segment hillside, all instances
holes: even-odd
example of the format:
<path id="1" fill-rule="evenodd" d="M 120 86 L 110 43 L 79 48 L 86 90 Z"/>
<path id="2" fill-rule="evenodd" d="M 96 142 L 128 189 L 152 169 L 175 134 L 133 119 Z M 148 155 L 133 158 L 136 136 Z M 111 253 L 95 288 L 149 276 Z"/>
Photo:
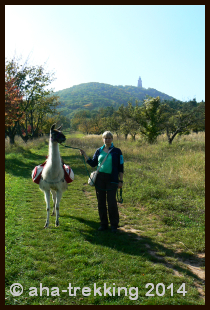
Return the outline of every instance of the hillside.
<path id="1" fill-rule="evenodd" d="M 62 114 L 71 118 L 78 110 L 85 109 L 93 110 L 94 109 L 104 108 L 108 106 L 112 106 L 117 109 L 121 104 L 125 105 L 130 101 L 135 104 L 135 100 L 143 101 L 147 95 L 154 97 L 158 96 L 163 100 L 170 100 L 174 99 L 174 98 L 156 90 L 157 89 L 148 88 L 148 89 L 132 86 L 113 86 L 108 84 L 92 82 L 78 85 L 54 93 L 59 96 L 61 104 L 58 106 L 58 110 L 63 113 Z"/>

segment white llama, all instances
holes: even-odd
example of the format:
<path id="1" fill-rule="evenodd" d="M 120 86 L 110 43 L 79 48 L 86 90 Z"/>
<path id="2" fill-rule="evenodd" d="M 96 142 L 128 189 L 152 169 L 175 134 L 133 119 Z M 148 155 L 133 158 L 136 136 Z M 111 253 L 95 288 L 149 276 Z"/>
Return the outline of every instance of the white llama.
<path id="1" fill-rule="evenodd" d="M 49 225 L 50 203 L 50 192 L 51 192 L 54 204 L 53 207 L 53 211 L 52 215 L 54 215 L 56 209 L 56 216 L 55 227 L 59 226 L 59 206 L 62 195 L 63 192 L 67 189 L 68 185 L 64 178 L 64 170 L 62 166 L 62 162 L 60 156 L 58 143 L 63 143 L 66 139 L 64 135 L 60 130 L 61 126 L 55 130 L 55 123 L 51 128 L 50 132 L 49 145 L 49 153 L 46 164 L 44 168 L 42 173 L 42 177 L 39 184 L 40 190 L 44 191 L 46 204 L 47 216 L 46 222 L 44 227 L 47 228 Z"/>

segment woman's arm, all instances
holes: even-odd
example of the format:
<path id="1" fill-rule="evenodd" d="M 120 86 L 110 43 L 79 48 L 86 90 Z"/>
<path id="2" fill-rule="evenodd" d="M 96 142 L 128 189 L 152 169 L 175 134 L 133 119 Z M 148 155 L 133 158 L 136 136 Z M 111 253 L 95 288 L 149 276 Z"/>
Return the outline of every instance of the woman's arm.
<path id="1" fill-rule="evenodd" d="M 96 150 L 95 154 L 94 154 L 92 159 L 89 157 L 87 155 L 84 150 L 80 149 L 80 154 L 84 156 L 86 160 L 87 163 L 92 167 L 94 167 L 98 165 L 98 158 L 99 154 L 99 150 L 100 149 Z"/>
<path id="2" fill-rule="evenodd" d="M 123 174 L 122 172 L 119 172 L 119 179 L 118 188 L 122 188 L 123 184 Z M 122 182 L 120 182 L 121 180 Z"/>
<path id="3" fill-rule="evenodd" d="M 119 172 L 119 180 L 122 181 L 123 181 L 123 173 L 121 172 Z"/>

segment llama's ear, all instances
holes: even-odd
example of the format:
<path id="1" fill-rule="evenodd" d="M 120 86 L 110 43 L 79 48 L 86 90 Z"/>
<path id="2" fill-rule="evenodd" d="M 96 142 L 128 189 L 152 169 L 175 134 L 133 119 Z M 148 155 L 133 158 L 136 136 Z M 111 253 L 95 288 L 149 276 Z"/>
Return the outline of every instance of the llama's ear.
<path id="1" fill-rule="evenodd" d="M 56 129 L 59 130 L 62 128 L 63 124 L 61 126 Z"/>
<path id="2" fill-rule="evenodd" d="M 51 131 L 54 130 L 56 123 L 52 125 L 51 130 Z"/>

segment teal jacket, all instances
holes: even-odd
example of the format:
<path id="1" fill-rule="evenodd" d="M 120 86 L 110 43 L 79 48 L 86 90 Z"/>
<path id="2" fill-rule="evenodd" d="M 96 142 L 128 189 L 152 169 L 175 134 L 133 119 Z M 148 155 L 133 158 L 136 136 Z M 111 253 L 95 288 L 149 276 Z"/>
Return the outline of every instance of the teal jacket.
<path id="1" fill-rule="evenodd" d="M 109 147 L 109 151 L 111 149 L 110 153 L 112 157 L 112 165 L 111 182 L 113 183 L 117 183 L 119 182 L 118 179 L 119 172 L 124 172 L 124 161 L 122 153 L 120 149 L 115 147 L 114 146 L 112 142 L 110 149 Z M 91 160 L 90 157 L 87 161 L 88 164 L 92 167 L 98 166 L 98 158 L 105 145 L 103 145 L 103 146 L 97 149 Z"/>

